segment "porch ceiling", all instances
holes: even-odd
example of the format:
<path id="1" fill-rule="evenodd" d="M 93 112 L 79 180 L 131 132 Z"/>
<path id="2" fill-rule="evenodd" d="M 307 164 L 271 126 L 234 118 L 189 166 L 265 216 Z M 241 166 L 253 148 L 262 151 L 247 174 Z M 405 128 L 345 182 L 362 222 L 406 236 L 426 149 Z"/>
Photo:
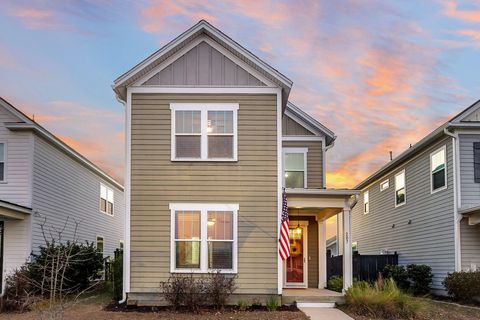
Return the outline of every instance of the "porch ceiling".
<path id="1" fill-rule="evenodd" d="M 0 200 L 0 220 L 21 220 L 25 219 L 27 215 L 31 213 L 31 209 L 26 207 L 22 206 L 12 203 Z"/>

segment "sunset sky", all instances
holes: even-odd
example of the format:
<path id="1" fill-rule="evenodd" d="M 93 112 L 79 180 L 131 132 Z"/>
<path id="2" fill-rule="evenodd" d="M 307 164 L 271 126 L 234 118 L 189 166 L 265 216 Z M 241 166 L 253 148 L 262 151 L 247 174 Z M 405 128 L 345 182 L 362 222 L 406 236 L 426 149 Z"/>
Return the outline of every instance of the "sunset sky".
<path id="1" fill-rule="evenodd" d="M 2 1 L 0 7 L 0 95 L 30 116 L 115 177 L 123 182 L 124 142 L 124 108 L 116 99 L 110 86 L 115 78 L 200 20 L 205 19 L 294 81 L 290 99 L 336 133 L 338 137 L 334 148 L 328 151 L 327 182 L 328 187 L 351 187 L 388 161 L 390 149 L 397 155 L 453 115 L 480 98 L 480 1 L 261 1 L 228 0 L 224 1 L 58 1 Z"/>

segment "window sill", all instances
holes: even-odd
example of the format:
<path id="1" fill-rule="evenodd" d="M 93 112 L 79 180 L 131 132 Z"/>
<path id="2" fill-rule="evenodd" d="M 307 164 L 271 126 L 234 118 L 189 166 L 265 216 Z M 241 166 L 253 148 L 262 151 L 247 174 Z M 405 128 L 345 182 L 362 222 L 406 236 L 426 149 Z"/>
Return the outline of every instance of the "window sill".
<path id="1" fill-rule="evenodd" d="M 192 158 L 175 158 L 170 160 L 173 162 L 238 162 L 238 159 L 226 158 L 205 159 Z"/>
<path id="2" fill-rule="evenodd" d="M 222 274 L 237 274 L 237 271 L 233 270 L 229 270 L 211 269 L 207 270 L 191 269 L 173 269 L 175 270 L 171 270 L 170 273 L 175 274 L 187 274 L 191 273 L 198 274 L 207 274 L 214 273 L 218 272 Z"/>
<path id="3" fill-rule="evenodd" d="M 112 217 L 114 217 L 114 214 L 111 214 L 101 210 L 99 210 L 99 212 L 105 215 Z"/>
<path id="4" fill-rule="evenodd" d="M 431 190 L 431 194 L 434 194 L 447 189 L 447 186 L 446 186 L 433 190 Z"/>
<path id="5" fill-rule="evenodd" d="M 395 208 L 403 206 L 407 203 L 405 202 L 404 202 L 400 204 L 395 204 Z"/>
<path id="6" fill-rule="evenodd" d="M 5 180 L 6 181 L 0 181 L 0 184 L 6 184 L 9 182 Z"/>

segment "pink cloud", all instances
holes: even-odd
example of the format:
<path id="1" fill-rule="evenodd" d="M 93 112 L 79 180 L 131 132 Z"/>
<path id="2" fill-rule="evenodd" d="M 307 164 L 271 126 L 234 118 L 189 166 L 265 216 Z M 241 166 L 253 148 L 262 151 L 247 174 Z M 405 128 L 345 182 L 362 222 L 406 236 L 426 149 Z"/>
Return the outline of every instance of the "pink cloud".
<path id="1" fill-rule="evenodd" d="M 464 46 L 470 46 L 475 48 L 480 49 L 480 30 L 465 29 L 463 30 L 459 30 L 455 33 L 457 34 L 466 38 L 468 39 L 466 40 L 468 41 L 462 42 Z"/>
<path id="2" fill-rule="evenodd" d="M 475 7 L 475 9 L 469 10 L 465 10 L 459 9 L 459 5 L 458 1 L 443 1 L 443 14 L 448 17 L 460 20 L 471 23 L 476 23 L 480 22 L 480 2 L 477 0 L 468 2 Z"/>

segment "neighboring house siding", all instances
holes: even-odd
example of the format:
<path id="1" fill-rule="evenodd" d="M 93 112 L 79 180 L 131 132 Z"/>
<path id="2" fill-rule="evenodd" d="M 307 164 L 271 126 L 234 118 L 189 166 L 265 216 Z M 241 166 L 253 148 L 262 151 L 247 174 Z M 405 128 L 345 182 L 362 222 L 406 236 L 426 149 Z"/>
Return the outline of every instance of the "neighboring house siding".
<path id="1" fill-rule="evenodd" d="M 238 203 L 238 263 L 237 294 L 277 294 L 277 226 L 278 222 L 277 209 L 278 178 L 277 173 L 277 144 L 276 95 L 214 95 L 132 94 L 131 161 L 131 293 L 144 293 L 159 292 L 159 281 L 165 281 L 170 276 L 170 216 L 169 203 Z M 171 102 L 239 103 L 238 118 L 238 162 L 171 162 L 171 111 L 169 106 Z"/>
<path id="2" fill-rule="evenodd" d="M 468 218 L 463 218 L 460 223 L 461 251 L 461 264 L 462 270 L 471 270 L 480 269 L 480 225 L 468 225 Z"/>
<path id="3" fill-rule="evenodd" d="M 473 142 L 480 142 L 480 135 L 470 134 L 468 135 L 459 135 L 460 145 L 460 170 L 461 192 L 461 207 L 464 208 L 479 206 L 480 204 L 480 183 L 475 183 L 474 178 L 474 173 Z"/>
<path id="4" fill-rule="evenodd" d="M 285 136 L 307 136 L 314 135 L 314 134 L 291 118 L 286 115 L 284 115 L 282 119 L 282 134 Z"/>
<path id="5" fill-rule="evenodd" d="M 323 188 L 323 160 L 322 141 L 283 141 L 283 147 L 298 148 L 308 148 L 307 159 L 307 188 Z"/>
<path id="6" fill-rule="evenodd" d="M 26 262 L 27 259 L 30 254 L 30 227 L 31 217 L 28 217 L 24 220 L 12 220 L 4 222 L 4 238 L 3 248 L 4 250 L 3 263 L 4 276 L 9 274 Z"/>
<path id="7" fill-rule="evenodd" d="M 17 122 L 20 120 L 14 116 L 3 108 L 0 108 L 0 142 L 6 143 L 6 156 L 7 156 L 5 176 L 6 182 L 0 182 L 0 200 L 8 201 L 22 206 L 31 207 L 31 185 L 30 181 L 31 169 L 31 153 L 33 137 L 31 132 L 12 131 L 6 128 L 4 122 Z"/>
<path id="8" fill-rule="evenodd" d="M 434 275 L 434 289 L 442 289 L 441 282 L 448 272 L 453 272 L 455 267 L 454 254 L 454 210 L 452 145 L 451 138 L 447 137 L 425 149 L 421 154 L 406 164 L 398 166 L 387 175 L 390 183 L 389 188 L 381 192 L 379 184 L 388 178 L 383 177 L 362 191 L 357 204 L 352 211 L 352 241 L 358 241 L 359 254 L 378 254 L 383 250 L 387 250 L 392 253 L 395 251 L 399 253 L 399 264 L 426 264 L 432 267 Z M 447 189 L 431 194 L 430 189 L 430 153 L 445 145 L 447 149 Z M 405 168 L 406 175 L 406 204 L 396 208 L 394 204 L 395 185 L 394 180 L 395 174 Z M 368 214 L 363 214 L 363 193 L 367 189 L 369 192 L 370 210 Z"/>
<path id="9" fill-rule="evenodd" d="M 230 85 L 239 86 L 266 86 L 261 81 L 221 53 L 205 42 L 201 43 L 180 57 L 171 64 L 151 77 L 143 85 L 194 85 L 217 86 L 226 86 Z"/>
<path id="10" fill-rule="evenodd" d="M 64 240 L 72 240 L 76 221 L 78 223 L 77 238 L 81 241 L 96 242 L 96 235 L 104 237 L 104 250 L 105 256 L 112 255 L 114 250 L 119 247 L 119 241 L 124 239 L 124 199 L 123 192 L 106 182 L 85 166 L 59 150 L 50 143 L 35 135 L 34 152 L 33 189 L 33 202 L 32 206 L 34 211 L 33 232 L 33 250 L 37 250 L 38 246 L 44 243 L 42 232 L 40 226 L 46 219 L 45 225 L 48 231 L 53 227 L 59 229 L 66 224 L 66 228 L 63 236 Z M 114 217 L 100 212 L 100 183 L 103 183 L 114 191 Z"/>

